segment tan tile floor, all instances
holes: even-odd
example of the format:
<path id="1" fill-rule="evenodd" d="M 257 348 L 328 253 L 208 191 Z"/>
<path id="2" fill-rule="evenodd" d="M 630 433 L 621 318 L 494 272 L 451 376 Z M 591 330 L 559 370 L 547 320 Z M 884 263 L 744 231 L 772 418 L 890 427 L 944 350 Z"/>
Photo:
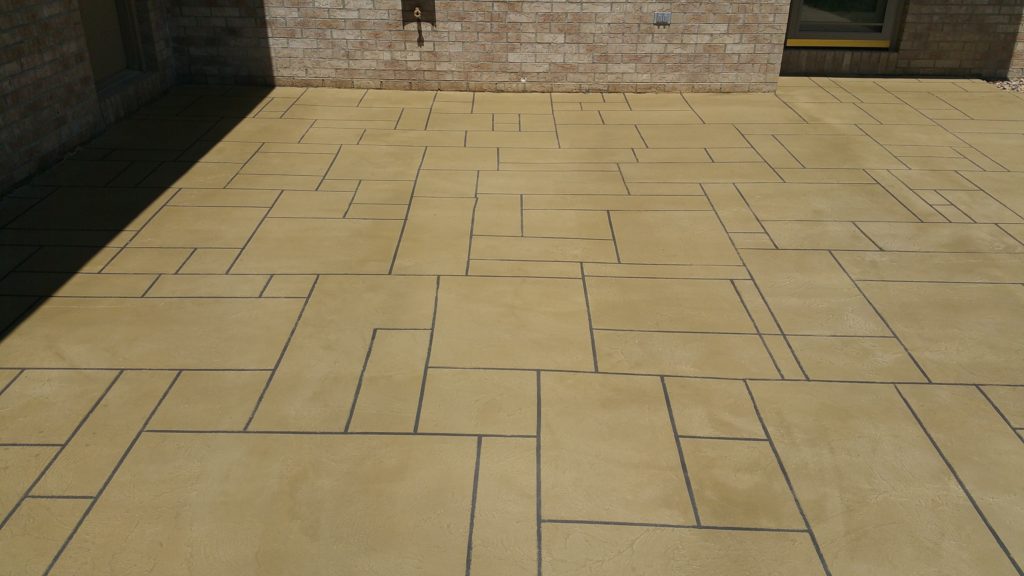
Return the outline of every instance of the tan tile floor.
<path id="1" fill-rule="evenodd" d="M 995 576 L 1023 574 L 1024 521 L 1024 98 L 971 81 L 786 78 L 776 94 L 480 94 L 284 88 L 178 87 L 0 203 L 0 321 L 14 321 L 0 347 L 0 575 L 436 575 Z"/>

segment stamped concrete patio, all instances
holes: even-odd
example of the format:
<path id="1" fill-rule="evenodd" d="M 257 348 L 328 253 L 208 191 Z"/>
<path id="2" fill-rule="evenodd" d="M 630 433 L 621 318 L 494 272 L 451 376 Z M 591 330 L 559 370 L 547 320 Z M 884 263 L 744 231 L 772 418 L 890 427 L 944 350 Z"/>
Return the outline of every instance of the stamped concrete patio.
<path id="1" fill-rule="evenodd" d="M 786 78 L 776 95 L 652 94 L 481 94 L 286 88 L 181 87 L 100 136 L 70 159 L 4 199 L 0 291 L 7 330 L 0 352 L 0 575 L 578 575 L 853 576 L 1020 575 L 1024 552 L 1024 98 L 978 81 Z"/>

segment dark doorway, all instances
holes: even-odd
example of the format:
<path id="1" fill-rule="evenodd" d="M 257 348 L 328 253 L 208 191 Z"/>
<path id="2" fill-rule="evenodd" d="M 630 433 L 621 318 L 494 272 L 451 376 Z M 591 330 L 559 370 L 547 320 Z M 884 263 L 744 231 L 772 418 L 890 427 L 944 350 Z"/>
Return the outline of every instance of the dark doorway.
<path id="1" fill-rule="evenodd" d="M 125 0 L 80 0 L 79 6 L 92 69 L 97 86 L 101 89 L 113 82 L 126 71 L 140 69 L 140 50 L 133 4 Z"/>

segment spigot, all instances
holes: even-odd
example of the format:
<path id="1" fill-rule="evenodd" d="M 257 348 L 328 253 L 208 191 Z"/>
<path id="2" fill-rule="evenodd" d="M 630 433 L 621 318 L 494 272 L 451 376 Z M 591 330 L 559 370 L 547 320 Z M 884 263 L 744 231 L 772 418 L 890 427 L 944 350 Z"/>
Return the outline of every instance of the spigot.
<path id="1" fill-rule="evenodd" d="M 413 14 L 416 20 L 417 32 L 417 46 L 422 47 L 425 43 L 422 30 L 422 11 L 419 5 L 416 5 L 413 10 Z"/>

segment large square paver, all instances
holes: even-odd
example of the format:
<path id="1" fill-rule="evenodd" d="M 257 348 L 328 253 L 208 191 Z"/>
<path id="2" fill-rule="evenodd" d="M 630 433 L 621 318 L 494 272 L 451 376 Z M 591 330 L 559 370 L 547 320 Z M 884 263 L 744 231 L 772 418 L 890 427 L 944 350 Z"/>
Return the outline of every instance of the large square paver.
<path id="1" fill-rule="evenodd" d="M 428 91 L 371 90 L 365 93 L 365 95 L 359 105 L 363 107 L 426 108 L 430 108 L 434 98 L 434 94 Z"/>
<path id="2" fill-rule="evenodd" d="M 183 372 L 150 421 L 149 428 L 155 429 L 206 430 L 240 430 L 245 426 L 258 397 L 265 386 L 270 373 L 261 371 L 190 371 Z"/>
<path id="3" fill-rule="evenodd" d="M 768 442 L 750 441 L 737 441 L 732 439 L 688 438 L 681 441 L 681 448 L 686 457 L 695 497 L 704 523 L 709 525 L 763 528 L 803 529 L 803 522 Z"/>
<path id="4" fill-rule="evenodd" d="M 558 131 L 559 141 L 562 146 L 573 149 L 596 148 L 642 148 L 646 145 L 634 126 L 630 125 L 616 126 L 602 126 L 569 125 L 560 127 Z"/>
<path id="5" fill-rule="evenodd" d="M 682 149 L 689 148 L 714 148 L 741 147 L 748 148 L 749 144 L 734 126 L 727 124 L 720 125 L 710 124 L 698 124 L 685 126 L 663 125 L 645 125 L 638 128 L 649 148 L 659 148 Z"/>
<path id="6" fill-rule="evenodd" d="M 823 557 L 835 574 L 869 574 L 881 576 L 978 574 L 1007 575 L 1015 573 L 940 455 L 935 450 L 894 387 L 840 383 L 802 382 L 753 382 L 750 387 L 807 518 L 822 546 Z"/>
<path id="7" fill-rule="evenodd" d="M 739 189 L 756 216 L 763 220 L 844 221 L 862 220 L 907 222 L 916 221 L 915 217 L 886 190 L 877 184 L 752 183 L 739 185 Z"/>
<path id="8" fill-rule="evenodd" d="M 798 123 L 803 121 L 799 116 L 774 94 L 716 94 L 699 93 L 685 95 L 686 100 L 705 123 Z"/>
<path id="9" fill-rule="evenodd" d="M 232 271 L 242 273 L 386 273 L 392 260 L 402 226 L 401 221 L 286 218 L 265 220 L 240 256 Z"/>
<path id="10" fill-rule="evenodd" d="M 733 380 L 690 378 L 665 378 L 666 389 L 669 394 L 678 434 L 682 435 L 742 438 L 764 438 L 764 432 L 743 381 Z"/>
<path id="11" fill-rule="evenodd" d="M 142 438 L 51 573 L 55 575 L 214 574 L 221 576 L 250 576 L 290 574 L 327 574 L 449 575 L 464 572 L 477 442 L 469 438 L 275 435 L 147 434 Z"/>
<path id="12" fill-rule="evenodd" d="M 628 278 L 599 278 L 588 278 L 588 290 L 594 327 L 598 329 L 691 331 L 696 332 L 753 332 L 753 326 L 732 284 L 723 280 Z"/>
<path id="13" fill-rule="evenodd" d="M 595 374 L 543 374 L 541 380 L 541 434 L 543 441 L 541 456 L 542 516 L 549 519 L 689 524 L 694 521 L 693 509 L 683 486 L 685 481 L 661 383 L 654 377 Z"/>
<path id="14" fill-rule="evenodd" d="M 225 207 L 189 207 L 169 206 L 162 209 L 136 236 L 130 245 L 140 247 L 193 247 L 216 248 L 241 248 L 259 224 L 261 219 L 266 212 L 265 208 Z"/>
<path id="15" fill-rule="evenodd" d="M 537 400 L 538 386 L 536 373 L 531 371 L 500 370 L 430 369 L 425 382 L 420 431 L 427 432 L 470 434 L 514 434 L 531 435 L 536 432 Z"/>
<path id="16" fill-rule="evenodd" d="M 329 153 L 300 153 L 278 152 L 259 152 L 242 168 L 241 173 L 246 174 L 299 175 L 324 175 L 336 155 Z"/>
<path id="17" fill-rule="evenodd" d="M 611 211 L 611 220 L 621 261 L 625 263 L 660 264 L 738 264 L 739 260 L 735 250 L 718 218 L 710 212 Z"/>
<path id="18" fill-rule="evenodd" d="M 446 277 L 441 279 L 431 363 L 435 366 L 572 370 L 592 370 L 594 363 L 582 282 L 574 279 Z"/>
<path id="19" fill-rule="evenodd" d="M 424 148 L 416 146 L 345 146 L 328 172 L 326 177 L 330 179 L 404 180 L 415 180 L 424 154 Z"/>
<path id="20" fill-rule="evenodd" d="M 862 288 L 933 381 L 974 384 L 1021 384 L 1024 371 L 1024 287 L 1017 285 L 996 285 L 905 282 L 861 282 Z"/>
<path id="21" fill-rule="evenodd" d="M 761 337 L 752 334 L 625 331 L 597 330 L 594 335 L 600 370 L 616 373 L 645 374 L 726 378 L 774 378 L 778 373 Z"/>
<path id="22" fill-rule="evenodd" d="M 795 250 L 744 250 L 742 254 L 746 264 L 784 333 L 811 335 L 871 336 L 889 336 L 887 328 L 842 268 L 827 252 Z"/>
<path id="23" fill-rule="evenodd" d="M 903 164 L 868 136 L 844 135 L 780 135 L 777 139 L 807 168 L 862 168 L 877 169 L 904 168 Z"/>

